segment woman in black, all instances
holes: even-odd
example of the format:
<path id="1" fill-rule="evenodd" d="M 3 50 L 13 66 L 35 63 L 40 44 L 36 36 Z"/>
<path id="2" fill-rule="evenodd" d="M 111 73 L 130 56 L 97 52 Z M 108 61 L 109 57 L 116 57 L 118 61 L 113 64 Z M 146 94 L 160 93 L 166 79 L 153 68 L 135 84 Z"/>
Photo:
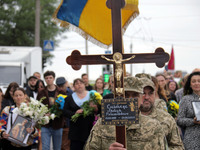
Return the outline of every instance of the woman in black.
<path id="1" fill-rule="evenodd" d="M 70 121 L 69 134 L 69 138 L 71 142 L 70 149 L 71 150 L 82 150 L 89 135 L 92 128 L 94 119 L 94 115 L 90 115 L 92 116 L 86 116 L 84 119 L 82 115 L 78 118 L 76 122 Z M 81 106 L 84 102 L 89 100 L 90 96 L 89 91 L 86 90 L 85 87 L 83 80 L 78 78 L 79 79 L 75 79 L 73 84 L 75 91 L 72 95 L 68 96 L 65 100 L 65 105 L 63 111 L 64 116 L 65 116 L 71 119 L 72 116 L 77 113 L 83 113 L 83 108 L 82 110 Z M 96 105 L 94 105 L 96 111 L 98 111 L 98 109 Z"/>

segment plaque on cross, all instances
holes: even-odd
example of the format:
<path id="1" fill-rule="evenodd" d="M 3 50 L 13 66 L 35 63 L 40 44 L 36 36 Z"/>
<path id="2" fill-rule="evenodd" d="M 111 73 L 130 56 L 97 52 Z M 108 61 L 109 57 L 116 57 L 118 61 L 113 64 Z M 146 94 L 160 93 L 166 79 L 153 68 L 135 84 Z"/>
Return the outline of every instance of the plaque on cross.
<path id="1" fill-rule="evenodd" d="M 125 0 L 107 0 L 106 4 L 109 9 L 111 9 L 112 19 L 112 32 L 113 50 L 113 54 L 109 54 L 105 55 L 106 54 L 98 55 L 81 55 L 79 51 L 78 50 L 74 50 L 71 55 L 72 56 L 68 56 L 66 60 L 68 64 L 72 66 L 73 69 L 78 70 L 80 69 L 82 65 L 87 65 L 108 64 L 113 64 L 114 66 L 114 82 L 115 80 L 114 87 L 114 97 L 120 97 L 124 98 L 125 97 L 123 89 L 124 64 L 139 63 L 155 63 L 157 67 L 163 67 L 165 64 L 169 59 L 169 54 L 165 52 L 162 48 L 157 48 L 154 53 L 150 53 L 128 54 L 124 54 L 123 52 L 122 41 L 121 20 L 121 10 L 125 5 Z M 125 135 L 126 133 L 124 124 L 123 126 L 116 126 L 116 141 L 126 146 L 126 139 Z"/>

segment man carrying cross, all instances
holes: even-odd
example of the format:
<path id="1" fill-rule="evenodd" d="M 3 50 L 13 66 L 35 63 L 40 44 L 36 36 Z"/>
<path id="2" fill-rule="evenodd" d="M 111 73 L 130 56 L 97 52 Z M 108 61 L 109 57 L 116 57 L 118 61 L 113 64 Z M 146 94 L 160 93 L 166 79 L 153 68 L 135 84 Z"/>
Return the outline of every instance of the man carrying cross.
<path id="1" fill-rule="evenodd" d="M 140 78 L 143 83 L 143 96 L 140 108 L 141 113 L 154 119 L 159 121 L 161 125 L 166 136 L 167 143 L 170 150 L 182 150 L 184 149 L 183 145 L 178 128 L 178 127 L 173 117 L 167 112 L 154 107 L 155 99 L 155 88 L 154 83 L 150 80 L 152 79 L 146 78 L 149 76 L 145 74 L 142 74 L 147 76 L 145 77 Z M 139 75 L 135 75 L 138 76 L 139 78 Z"/>
<path id="2" fill-rule="evenodd" d="M 145 116 L 140 113 L 139 116 L 139 124 L 137 124 L 127 125 L 126 127 L 127 149 L 134 150 L 165 150 L 165 136 L 161 126 L 159 122 L 147 116 Z M 104 150 L 109 148 L 109 150 L 113 150 L 117 148 L 121 148 L 121 150 L 125 150 L 124 146 L 122 144 L 115 142 L 116 135 L 115 134 L 115 126 L 113 125 L 102 125 L 102 119 L 99 119 L 91 131 L 91 133 L 87 141 L 85 148 L 85 150 Z M 131 77 L 125 77 L 124 82 L 125 97 L 128 98 L 137 98 L 138 100 L 138 106 L 140 106 L 143 95 L 142 96 L 143 91 L 143 87 L 142 82 L 139 78 Z"/>
<path id="3" fill-rule="evenodd" d="M 169 59 L 169 54 L 165 53 L 163 49 L 161 48 L 156 48 L 155 53 L 137 54 L 124 54 L 123 52 L 122 41 L 121 20 L 121 10 L 125 5 L 125 0 L 107 0 L 106 4 L 109 9 L 111 9 L 112 23 L 112 28 L 113 54 L 109 54 L 105 56 L 99 55 L 81 55 L 79 51 L 78 50 L 74 50 L 71 55 L 67 57 L 66 62 L 71 65 L 73 69 L 78 70 L 80 69 L 82 65 L 107 64 L 113 64 L 115 81 L 114 88 L 114 97 L 117 98 L 124 98 L 123 81 L 124 73 L 123 75 L 124 70 L 124 66 L 125 64 L 136 63 L 155 63 L 159 67 L 163 67 L 165 64 Z M 125 126 L 123 125 L 117 124 L 116 127 L 116 141 L 125 145 L 126 141 L 125 132 Z M 116 55 L 121 56 L 120 62 L 112 56 Z"/>

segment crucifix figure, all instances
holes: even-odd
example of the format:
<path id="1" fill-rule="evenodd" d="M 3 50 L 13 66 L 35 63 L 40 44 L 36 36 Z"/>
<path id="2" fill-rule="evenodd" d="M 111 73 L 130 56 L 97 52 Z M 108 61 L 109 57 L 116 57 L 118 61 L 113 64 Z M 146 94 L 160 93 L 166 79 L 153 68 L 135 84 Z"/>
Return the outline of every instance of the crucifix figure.
<path id="1" fill-rule="evenodd" d="M 107 0 L 106 4 L 109 9 L 111 9 L 112 19 L 112 32 L 113 50 L 113 54 L 104 55 L 81 55 L 79 51 L 78 50 L 74 50 L 71 55 L 72 56 L 68 56 L 66 60 L 68 64 L 72 66 L 73 69 L 78 70 L 80 69 L 82 65 L 109 64 L 113 64 L 114 66 L 114 70 L 115 82 L 114 87 L 118 87 L 114 89 L 114 97 L 120 98 L 120 97 L 124 98 L 125 97 L 123 89 L 123 72 L 124 64 L 137 63 L 154 63 L 159 67 L 163 67 L 165 64 L 169 59 L 169 54 L 164 52 L 165 51 L 161 48 L 156 48 L 155 53 L 135 54 L 123 54 L 122 42 L 121 23 L 121 10 L 125 5 L 125 0 Z M 126 136 L 125 126 L 116 126 L 116 142 L 118 142 L 126 146 Z M 115 55 L 116 55 L 121 58 L 115 58 L 114 54 Z"/>
<path id="2" fill-rule="evenodd" d="M 115 64 L 115 71 L 114 75 L 115 73 L 116 85 L 117 85 L 116 89 L 116 93 L 117 95 L 121 95 L 122 93 L 121 82 L 121 78 L 123 73 L 123 69 L 122 62 L 128 61 L 129 60 L 135 57 L 135 55 L 131 56 L 131 57 L 126 59 L 122 59 L 122 54 L 118 52 L 117 52 L 113 55 L 113 59 L 106 58 L 105 56 L 100 56 L 103 58 L 107 60 L 107 61 L 114 62 Z"/>

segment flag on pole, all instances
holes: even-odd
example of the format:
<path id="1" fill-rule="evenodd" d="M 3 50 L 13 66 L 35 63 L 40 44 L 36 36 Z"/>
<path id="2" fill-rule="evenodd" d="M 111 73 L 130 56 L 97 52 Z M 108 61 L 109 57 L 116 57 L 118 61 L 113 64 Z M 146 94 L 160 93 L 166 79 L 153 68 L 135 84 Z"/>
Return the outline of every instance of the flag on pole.
<path id="1" fill-rule="evenodd" d="M 168 70 L 174 70 L 175 68 L 175 63 L 174 52 L 173 45 L 172 48 L 170 56 L 170 59 L 168 63 Z"/>
<path id="2" fill-rule="evenodd" d="M 66 27 L 70 28 L 75 31 L 76 31 L 85 38 L 86 38 L 95 44 L 96 44 L 103 47 L 108 48 L 108 46 L 112 44 L 112 32 L 111 9 L 107 8 L 106 4 L 106 0 L 62 0 L 61 4 L 59 6 L 54 13 L 53 16 L 54 21 L 60 24 L 61 27 Z M 138 0 L 125 0 L 126 4 L 125 8 L 123 8 L 121 12 L 122 16 L 122 34 L 123 34 L 130 23 L 139 13 L 138 6 Z"/>

